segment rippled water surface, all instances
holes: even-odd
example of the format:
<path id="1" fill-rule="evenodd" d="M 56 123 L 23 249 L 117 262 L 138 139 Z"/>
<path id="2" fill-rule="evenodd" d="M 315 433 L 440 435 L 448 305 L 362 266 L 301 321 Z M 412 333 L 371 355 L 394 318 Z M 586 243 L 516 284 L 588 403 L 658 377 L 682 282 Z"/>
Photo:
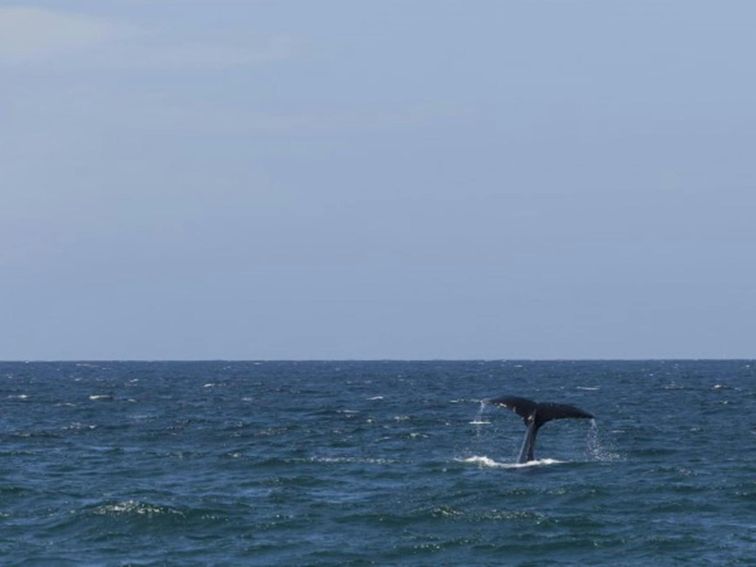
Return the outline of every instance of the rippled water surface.
<path id="1" fill-rule="evenodd" d="M 449 565 L 638 564 L 756 565 L 756 364 L 748 361 L 586 362 L 471 361 L 467 362 L 382 362 L 0 363 L 0 565 Z M 575 404 L 595 414 L 598 420 L 564 420 L 546 424 L 539 434 L 535 464 L 515 465 L 524 427 L 515 413 L 479 404 L 481 399 L 502 393 Z"/>

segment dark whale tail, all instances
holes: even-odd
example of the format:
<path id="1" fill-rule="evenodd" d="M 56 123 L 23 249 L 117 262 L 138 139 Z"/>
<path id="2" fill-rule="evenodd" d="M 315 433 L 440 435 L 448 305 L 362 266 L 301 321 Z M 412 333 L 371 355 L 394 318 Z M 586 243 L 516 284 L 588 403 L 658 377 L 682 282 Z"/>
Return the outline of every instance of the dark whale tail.
<path id="1" fill-rule="evenodd" d="M 586 418 L 593 419 L 593 415 L 581 409 L 571 405 L 552 403 L 537 403 L 528 399 L 510 396 L 486 400 L 487 403 L 502 406 L 510 409 L 522 417 L 527 429 L 518 460 L 519 464 L 534 460 L 534 448 L 536 436 L 540 427 L 547 422 L 555 419 L 574 418 Z"/>

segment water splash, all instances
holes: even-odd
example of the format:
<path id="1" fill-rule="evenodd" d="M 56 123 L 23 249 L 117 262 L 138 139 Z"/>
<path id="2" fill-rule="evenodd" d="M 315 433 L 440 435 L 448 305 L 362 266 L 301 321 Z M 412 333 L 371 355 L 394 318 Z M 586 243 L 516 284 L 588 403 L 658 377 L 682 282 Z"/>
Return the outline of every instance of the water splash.
<path id="1" fill-rule="evenodd" d="M 480 468 L 490 468 L 517 469 L 534 467 L 546 465 L 563 464 L 567 462 L 548 458 L 535 460 L 524 463 L 500 462 L 485 456 L 474 455 L 463 459 L 454 459 L 458 462 L 477 465 Z"/>
<path id="2" fill-rule="evenodd" d="M 586 444 L 586 453 L 589 459 L 595 461 L 614 461 L 619 459 L 619 455 L 609 450 L 602 445 L 600 437 L 598 424 L 595 419 L 590 419 L 590 428 L 587 435 Z"/>
<path id="3" fill-rule="evenodd" d="M 590 426 L 586 440 L 586 452 L 590 458 L 597 460 L 597 456 L 600 452 L 600 445 L 598 431 L 598 425 L 595 419 L 590 419 Z"/>
<path id="4" fill-rule="evenodd" d="M 480 435 L 481 426 L 490 424 L 490 421 L 483 420 L 483 415 L 487 406 L 486 400 L 481 400 L 479 409 L 474 419 L 469 423 L 476 426 L 476 437 L 479 437 Z"/>

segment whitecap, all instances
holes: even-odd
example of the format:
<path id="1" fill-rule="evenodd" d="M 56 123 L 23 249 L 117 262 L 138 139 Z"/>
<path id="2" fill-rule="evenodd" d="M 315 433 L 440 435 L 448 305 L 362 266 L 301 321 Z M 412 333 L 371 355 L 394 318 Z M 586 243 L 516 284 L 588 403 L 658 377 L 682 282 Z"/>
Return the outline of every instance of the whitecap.
<path id="1" fill-rule="evenodd" d="M 24 394 L 19 394 L 17 395 L 9 395 L 8 398 L 11 399 L 15 399 L 24 400 L 28 399 L 28 395 Z"/>
<path id="2" fill-rule="evenodd" d="M 379 400 L 383 400 L 384 398 L 384 396 L 383 396 L 377 395 L 379 396 L 374 396 L 367 399 L 371 401 Z"/>
<path id="3" fill-rule="evenodd" d="M 88 397 L 88 399 L 93 401 L 100 400 L 113 400 L 113 396 L 108 394 L 93 394 Z"/>
<path id="4" fill-rule="evenodd" d="M 163 507 L 133 500 L 127 500 L 125 501 L 102 505 L 97 507 L 92 510 L 93 514 L 114 516 L 123 515 L 137 515 L 152 516 L 166 514 L 174 514 L 183 515 L 180 511 L 170 508 Z"/>
<path id="5" fill-rule="evenodd" d="M 562 461 L 554 459 L 540 459 L 523 463 L 516 463 L 500 462 L 485 456 L 473 456 L 462 459 L 455 459 L 456 461 L 471 464 L 475 464 L 482 468 L 493 468 L 512 469 L 527 468 L 531 467 L 566 463 L 568 461 Z"/>
<path id="6" fill-rule="evenodd" d="M 207 388 L 214 387 L 215 385 L 215 383 L 207 383 L 203 385 L 203 388 Z"/>
<path id="7" fill-rule="evenodd" d="M 576 389 L 590 391 L 595 391 L 600 389 L 600 387 L 596 386 L 577 386 Z"/>
<path id="8" fill-rule="evenodd" d="M 71 431 L 88 430 L 92 430 L 96 428 L 96 425 L 92 425 L 84 424 L 80 422 L 74 422 L 62 428 L 65 431 Z"/>
<path id="9" fill-rule="evenodd" d="M 490 421 L 480 420 L 472 420 L 474 421 L 470 421 L 469 424 L 474 425 L 487 425 L 492 423 Z"/>
<path id="10" fill-rule="evenodd" d="M 392 459 L 363 457 L 311 457 L 308 461 L 313 463 L 336 464 L 379 464 L 384 465 L 398 462 Z"/>

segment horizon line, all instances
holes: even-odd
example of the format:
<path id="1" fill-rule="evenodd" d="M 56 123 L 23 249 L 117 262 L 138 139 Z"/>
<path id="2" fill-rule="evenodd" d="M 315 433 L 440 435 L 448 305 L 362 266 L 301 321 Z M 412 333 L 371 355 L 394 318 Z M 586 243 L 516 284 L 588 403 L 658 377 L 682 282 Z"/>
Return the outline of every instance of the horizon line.
<path id="1" fill-rule="evenodd" d="M 756 361 L 756 357 L 752 358 L 746 357 L 650 357 L 610 358 L 612 357 L 580 358 L 552 357 L 540 358 L 502 358 L 495 357 L 491 358 L 279 358 L 188 358 L 184 359 L 172 358 L 125 358 L 121 359 L 109 358 L 21 359 L 1 359 L 0 363 L 70 363 L 93 362 L 129 362 L 162 363 L 175 362 L 180 363 L 203 362 L 266 362 L 270 363 L 291 362 L 647 362 L 714 361 Z"/>

